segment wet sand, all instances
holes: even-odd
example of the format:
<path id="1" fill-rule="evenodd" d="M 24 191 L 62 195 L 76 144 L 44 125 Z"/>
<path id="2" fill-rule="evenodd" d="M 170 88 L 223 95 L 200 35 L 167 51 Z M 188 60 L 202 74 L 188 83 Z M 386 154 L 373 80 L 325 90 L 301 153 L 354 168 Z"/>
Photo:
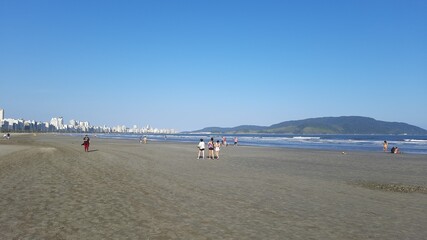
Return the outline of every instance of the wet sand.
<path id="1" fill-rule="evenodd" d="M 280 149 L 237 146 L 222 147 L 220 160 L 197 160 L 196 144 L 149 142 L 145 144 L 124 140 L 111 140 L 91 138 L 91 151 L 85 154 L 80 138 L 48 134 L 12 136 L 10 140 L 0 140 L 0 239 L 345 239 L 425 239 L 427 235 L 427 156 L 423 155 L 353 152 L 342 153 L 331 151 Z"/>

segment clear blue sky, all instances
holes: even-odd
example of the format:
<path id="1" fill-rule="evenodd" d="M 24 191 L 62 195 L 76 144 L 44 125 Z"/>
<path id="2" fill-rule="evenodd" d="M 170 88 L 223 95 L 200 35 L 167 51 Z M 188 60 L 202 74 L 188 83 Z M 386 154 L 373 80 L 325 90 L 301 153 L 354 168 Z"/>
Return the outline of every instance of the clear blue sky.
<path id="1" fill-rule="evenodd" d="M 427 1 L 415 0 L 293 1 L 247 0 L 103 1 L 22 1 L 0 0 L 0 108 L 4 108 L 7 117 L 48 121 L 52 117 L 63 116 L 67 123 L 70 119 L 89 121 L 94 125 L 150 125 L 161 128 L 174 128 L 181 131 L 213 126 L 230 127 L 244 124 L 269 125 L 284 121 L 327 116 L 368 116 L 379 120 L 404 122 L 427 128 Z"/>

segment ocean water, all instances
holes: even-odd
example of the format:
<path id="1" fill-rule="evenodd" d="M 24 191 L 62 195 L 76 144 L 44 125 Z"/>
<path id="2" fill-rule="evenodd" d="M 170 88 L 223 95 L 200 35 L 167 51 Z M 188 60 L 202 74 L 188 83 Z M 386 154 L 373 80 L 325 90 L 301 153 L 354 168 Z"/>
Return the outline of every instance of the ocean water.
<path id="1" fill-rule="evenodd" d="M 247 146 L 285 147 L 290 148 L 313 149 L 318 149 L 344 151 L 358 151 L 383 152 L 383 141 L 386 140 L 389 144 L 389 149 L 396 145 L 403 153 L 418 154 L 427 154 L 427 135 L 415 136 L 417 135 L 300 135 L 278 134 L 237 134 L 233 135 L 227 134 L 223 135 L 207 134 L 173 134 L 167 135 L 147 134 L 148 141 L 186 142 L 192 142 L 196 145 L 202 137 L 206 143 L 212 136 L 216 140 L 222 141 L 222 137 L 226 137 L 227 143 L 232 146 L 234 142 L 234 137 L 238 137 L 238 145 Z M 133 139 L 139 142 L 139 138 L 145 135 L 125 134 L 97 134 L 97 138 L 128 139 Z"/>

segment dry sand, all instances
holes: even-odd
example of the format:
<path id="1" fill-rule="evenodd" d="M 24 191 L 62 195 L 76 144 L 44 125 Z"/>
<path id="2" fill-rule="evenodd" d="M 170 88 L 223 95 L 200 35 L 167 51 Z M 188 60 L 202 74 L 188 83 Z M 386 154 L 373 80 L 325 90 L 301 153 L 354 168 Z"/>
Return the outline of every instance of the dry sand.
<path id="1" fill-rule="evenodd" d="M 84 153 L 80 138 L 45 134 L 12 136 L 11 140 L 0 140 L 0 239 L 344 239 L 427 239 L 427 156 L 422 155 L 352 152 L 345 154 L 329 151 L 278 149 L 237 146 L 222 147 L 220 160 L 197 160 L 196 144 L 168 143 L 155 143 L 141 144 L 131 141 L 98 139 L 92 136 L 90 153 Z"/>

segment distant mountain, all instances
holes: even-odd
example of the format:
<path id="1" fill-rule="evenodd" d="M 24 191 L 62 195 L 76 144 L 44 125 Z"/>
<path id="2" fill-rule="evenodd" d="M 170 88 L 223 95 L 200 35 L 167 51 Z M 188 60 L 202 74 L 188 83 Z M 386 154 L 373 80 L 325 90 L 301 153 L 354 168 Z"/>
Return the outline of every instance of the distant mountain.
<path id="1" fill-rule="evenodd" d="M 372 118 L 356 116 L 344 116 L 340 117 L 328 117 L 304 119 L 305 120 L 287 121 L 269 126 L 265 126 L 243 125 L 230 128 L 210 127 L 192 132 L 230 133 L 266 133 L 289 134 L 399 134 L 422 135 L 427 134 L 427 130 L 406 123 L 396 122 L 389 122 L 376 120 Z"/>

